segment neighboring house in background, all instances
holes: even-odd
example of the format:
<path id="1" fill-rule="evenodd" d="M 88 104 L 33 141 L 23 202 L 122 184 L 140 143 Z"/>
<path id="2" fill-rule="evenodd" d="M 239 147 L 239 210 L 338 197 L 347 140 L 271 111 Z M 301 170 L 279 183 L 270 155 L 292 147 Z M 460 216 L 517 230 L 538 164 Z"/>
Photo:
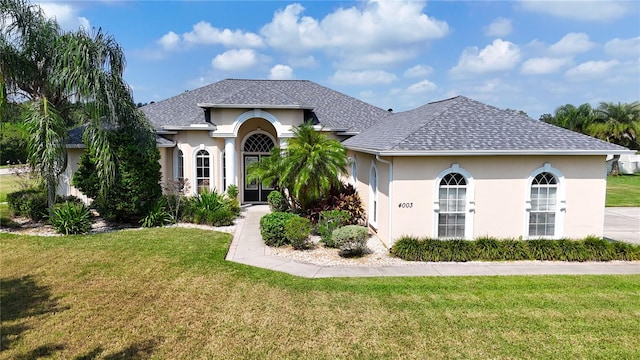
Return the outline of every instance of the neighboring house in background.
<path id="1" fill-rule="evenodd" d="M 356 186 L 364 204 L 370 229 L 389 246 L 401 235 L 468 238 L 483 236 L 537 238 L 583 237 L 589 235 L 602 236 L 606 185 L 606 155 L 631 153 L 628 149 L 532 119 L 513 110 L 502 110 L 461 96 L 427 104 L 414 110 L 393 113 L 309 81 L 287 80 L 244 80 L 228 79 L 143 107 L 143 111 L 156 128 L 164 182 L 180 178 L 188 179 L 193 193 L 203 188 L 225 190 L 231 183 L 239 186 L 241 203 L 264 203 L 270 190 L 255 182 L 245 182 L 246 166 L 267 155 L 274 146 L 286 147 L 287 139 L 293 136 L 292 128 L 312 120 L 318 129 L 343 142 L 351 161 L 349 179 Z M 83 148 L 76 134 L 69 147 L 69 167 L 59 189 L 61 193 L 82 195 L 68 184 Z"/>

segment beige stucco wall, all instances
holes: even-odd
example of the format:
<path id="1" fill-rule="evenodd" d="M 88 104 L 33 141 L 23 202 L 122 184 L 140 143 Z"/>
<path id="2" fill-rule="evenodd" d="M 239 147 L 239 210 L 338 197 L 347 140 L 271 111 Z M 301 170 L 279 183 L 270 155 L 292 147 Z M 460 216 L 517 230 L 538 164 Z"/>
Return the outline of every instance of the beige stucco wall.
<path id="1" fill-rule="evenodd" d="M 393 176 L 391 212 L 391 225 L 384 220 L 384 207 L 389 205 L 388 198 L 382 197 L 378 235 L 387 245 L 402 235 L 436 236 L 434 203 L 437 199 L 435 179 L 443 171 L 457 163 L 461 169 L 468 171 L 473 178 L 474 188 L 475 211 L 469 214 L 473 220 L 473 237 L 488 235 L 504 238 L 524 236 L 528 217 L 525 200 L 528 194 L 528 179 L 533 172 L 547 163 L 561 172 L 564 177 L 563 186 L 566 192 L 566 207 L 562 237 L 577 238 L 589 235 L 603 236 L 604 206 L 606 186 L 605 156 L 468 156 L 464 157 L 406 157 L 382 158 L 393 161 Z M 374 157 L 366 154 L 350 152 L 358 161 L 358 189 L 365 205 L 369 204 L 368 197 L 368 181 L 370 165 Z M 388 167 L 378 161 L 380 188 L 387 179 Z M 381 195 L 389 192 L 381 188 Z"/>
<path id="2" fill-rule="evenodd" d="M 211 172 L 213 179 L 211 189 L 222 189 L 222 174 L 221 155 L 224 148 L 224 139 L 220 138 L 211 138 L 208 131 L 199 131 L 192 130 L 188 131 L 179 131 L 172 139 L 177 142 L 177 147 L 183 152 L 184 160 L 184 176 L 188 179 L 191 193 L 196 193 L 196 182 L 195 157 L 197 152 L 202 149 L 207 151 L 210 155 L 211 167 Z M 176 178 L 175 169 L 173 159 L 175 155 L 174 148 L 167 148 L 166 156 L 172 157 L 172 161 L 166 161 L 166 172 L 163 178 Z"/>

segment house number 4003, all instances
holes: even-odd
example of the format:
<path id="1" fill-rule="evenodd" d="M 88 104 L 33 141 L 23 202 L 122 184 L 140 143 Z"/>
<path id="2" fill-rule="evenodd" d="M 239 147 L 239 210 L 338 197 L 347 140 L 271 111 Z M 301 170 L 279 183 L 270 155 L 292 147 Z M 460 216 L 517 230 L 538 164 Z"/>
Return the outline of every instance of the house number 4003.
<path id="1" fill-rule="evenodd" d="M 413 207 L 413 203 L 399 203 L 399 208 L 411 208 Z"/>

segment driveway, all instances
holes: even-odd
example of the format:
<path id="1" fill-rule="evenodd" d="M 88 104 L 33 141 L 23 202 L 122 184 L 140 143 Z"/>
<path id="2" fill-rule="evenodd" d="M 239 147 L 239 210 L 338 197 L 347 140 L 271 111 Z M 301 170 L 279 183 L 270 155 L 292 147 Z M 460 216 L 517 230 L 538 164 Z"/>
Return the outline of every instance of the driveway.
<path id="1" fill-rule="evenodd" d="M 605 210 L 604 237 L 611 239 L 628 242 L 640 245 L 640 207 L 607 207 Z"/>

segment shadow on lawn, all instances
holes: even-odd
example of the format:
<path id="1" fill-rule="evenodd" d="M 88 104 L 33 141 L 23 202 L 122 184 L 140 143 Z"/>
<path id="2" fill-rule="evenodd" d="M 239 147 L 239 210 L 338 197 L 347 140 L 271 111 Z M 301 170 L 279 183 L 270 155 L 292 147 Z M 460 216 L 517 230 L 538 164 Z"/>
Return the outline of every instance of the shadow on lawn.
<path id="1" fill-rule="evenodd" d="M 147 340 L 141 342 L 132 344 L 120 351 L 110 354 L 102 355 L 103 351 L 104 351 L 102 347 L 96 347 L 88 353 L 74 358 L 74 360 L 91 360 L 99 358 L 106 360 L 117 360 L 132 359 L 136 360 L 149 359 L 153 354 L 154 349 L 157 344 L 157 340 Z"/>
<path id="2" fill-rule="evenodd" d="M 19 278 L 6 278 L 0 279 L 0 303 L 2 307 L 1 323 L 0 328 L 0 352 L 9 349 L 13 343 L 20 338 L 21 334 L 30 329 L 24 322 L 20 322 L 21 319 L 68 310 L 68 307 L 61 308 L 58 304 L 56 299 L 52 297 L 50 287 L 37 284 L 34 278 L 30 275 Z M 58 344 L 47 344 L 39 347 L 24 355 L 19 357 L 21 359 L 28 359 L 51 355 L 54 352 L 63 349 L 65 346 Z"/>

